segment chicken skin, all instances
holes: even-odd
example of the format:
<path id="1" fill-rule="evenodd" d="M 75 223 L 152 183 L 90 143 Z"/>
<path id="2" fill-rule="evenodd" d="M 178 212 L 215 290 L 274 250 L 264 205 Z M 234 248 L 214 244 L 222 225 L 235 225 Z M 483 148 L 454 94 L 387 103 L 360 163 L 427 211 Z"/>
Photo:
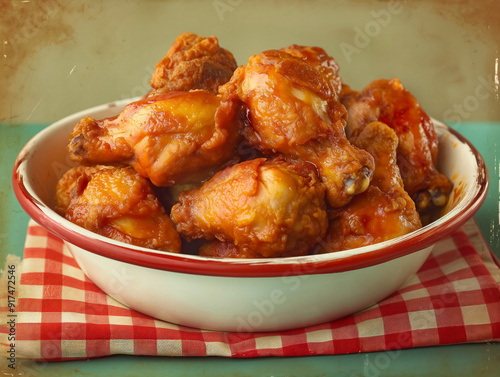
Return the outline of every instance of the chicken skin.
<path id="1" fill-rule="evenodd" d="M 432 122 L 411 93 L 405 89 L 398 79 L 387 80 L 381 79 L 373 82 L 360 92 L 353 91 L 346 85 L 342 101 L 348 111 L 348 121 L 346 132 L 349 137 L 358 135 L 366 125 L 374 121 L 380 121 L 391 127 L 396 133 L 399 139 L 397 154 L 397 161 L 406 190 L 415 202 L 418 210 L 422 214 L 444 206 L 447 201 L 452 188 L 452 182 L 437 170 L 436 165 L 438 149 L 438 141 Z"/>
<path id="2" fill-rule="evenodd" d="M 313 163 L 317 167 L 321 180 L 326 186 L 328 203 L 334 207 L 343 206 L 355 195 L 365 190 L 368 186 L 374 165 L 373 160 L 370 154 L 351 145 L 345 134 L 345 129 L 347 113 L 345 107 L 335 99 L 337 95 L 331 83 L 307 60 L 279 50 L 270 50 L 251 57 L 247 65 L 239 67 L 235 72 L 230 82 L 220 87 L 219 91 L 223 96 L 223 102 L 236 103 L 240 106 L 245 126 L 242 133 L 248 145 L 257 149 L 269 156 L 280 153 L 286 157 L 297 158 Z"/>
<path id="3" fill-rule="evenodd" d="M 298 255 L 305 255 L 325 233 L 328 223 L 325 199 L 325 187 L 319 180 L 314 166 L 305 162 L 289 162 L 283 159 L 268 160 L 261 158 L 238 163 L 217 173 L 200 188 L 181 193 L 177 204 L 172 207 L 171 216 L 178 232 L 192 239 L 202 238 L 221 241 L 206 245 L 202 255 L 248 258 L 259 257 L 276 257 Z"/>
<path id="4" fill-rule="evenodd" d="M 175 91 L 187 91 L 195 89 L 203 89 L 216 95 L 219 86 L 229 81 L 234 71 L 238 66 L 232 54 L 219 46 L 218 39 L 214 36 L 206 38 L 192 33 L 184 33 L 179 35 L 168 51 L 166 55 L 156 66 L 150 84 L 154 90 L 162 92 L 174 90 Z"/>
<path id="5" fill-rule="evenodd" d="M 116 240 L 143 247 L 177 253 L 181 251 L 181 242 L 180 237 L 168 215 L 160 204 L 148 180 L 142 177 L 129 167 L 85 166 L 80 166 L 67 171 L 59 181 L 56 188 L 56 210 L 68 220 L 91 231 Z"/>
<path id="6" fill-rule="evenodd" d="M 96 120 L 88 116 L 81 120 L 74 128 L 69 146 L 70 159 L 82 164 L 126 164 L 132 166 L 139 174 L 150 179 L 155 186 L 170 186 L 208 178 L 220 165 L 233 158 L 240 137 L 238 133 L 239 123 L 236 116 L 236 109 L 228 104 L 220 104 L 220 97 L 202 90 L 188 92 L 169 92 L 137 101 L 127 105 L 118 117 Z"/>
<path id="7" fill-rule="evenodd" d="M 368 151 L 372 154 L 375 160 L 375 169 L 373 178 L 367 190 L 353 198 L 349 204 L 342 208 L 332 210 L 330 214 L 330 223 L 325 240 L 327 247 L 323 252 L 337 251 L 369 245 L 391 239 L 411 232 L 421 227 L 421 221 L 414 203 L 405 190 L 396 161 L 396 150 L 398 143 L 398 139 L 394 131 L 382 122 L 374 122 L 369 124 L 351 140 L 355 145 Z"/>
<path id="8" fill-rule="evenodd" d="M 315 67 L 321 74 L 330 87 L 331 92 L 336 100 L 339 100 L 342 92 L 342 81 L 339 75 L 339 67 L 334 58 L 328 55 L 325 50 L 319 47 L 295 45 L 290 46 L 281 50 L 304 60 Z"/>

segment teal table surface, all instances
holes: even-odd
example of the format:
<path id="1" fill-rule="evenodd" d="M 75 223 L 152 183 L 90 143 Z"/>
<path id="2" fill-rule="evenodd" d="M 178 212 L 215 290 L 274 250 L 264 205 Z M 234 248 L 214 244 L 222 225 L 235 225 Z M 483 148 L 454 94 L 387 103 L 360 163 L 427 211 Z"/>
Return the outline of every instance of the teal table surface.
<path id="1" fill-rule="evenodd" d="M 345 355 L 286 358 L 236 359 L 210 357 L 204 358 L 178 358 L 115 356 L 92 360 L 48 363 L 17 359 L 16 370 L 7 370 L 0 361 L 0 376 L 120 376 L 240 376 L 371 376 L 500 376 L 500 343 L 482 343 L 446 346 Z M 46 125 L 25 124 L 21 125 L 0 125 L 0 262 L 3 267 L 7 254 L 13 254 L 22 257 L 24 240 L 28 221 L 28 217 L 18 204 L 11 187 L 12 166 L 19 151 L 26 142 Z M 500 258 L 499 196 L 500 158 L 500 122 L 465 122 L 450 125 L 471 141 L 484 158 L 489 172 L 489 188 L 486 200 L 475 216 L 485 238 L 495 255 Z"/>

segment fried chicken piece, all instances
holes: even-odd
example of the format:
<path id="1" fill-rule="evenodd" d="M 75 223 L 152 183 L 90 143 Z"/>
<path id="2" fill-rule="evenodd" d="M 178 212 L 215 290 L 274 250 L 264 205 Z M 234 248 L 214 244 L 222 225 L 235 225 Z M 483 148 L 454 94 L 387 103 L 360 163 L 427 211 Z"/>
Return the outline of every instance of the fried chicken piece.
<path id="1" fill-rule="evenodd" d="M 233 251 L 223 255 L 233 257 L 275 257 L 297 255 L 304 255 L 324 234 L 328 224 L 325 200 L 325 187 L 319 180 L 314 166 L 305 162 L 289 162 L 282 159 L 268 160 L 261 158 L 235 164 L 217 173 L 200 188 L 181 193 L 177 204 L 172 208 L 171 215 L 178 232 L 192 239 L 203 238 L 210 240 L 218 240 L 225 244 L 219 245 L 215 244 L 211 251 L 202 255 L 217 255 L 217 248 L 226 247 Z"/>
<path id="2" fill-rule="evenodd" d="M 344 250 L 369 245 L 391 239 L 411 232 L 421 227 L 421 221 L 413 201 L 405 191 L 396 161 L 396 150 L 398 143 L 398 139 L 394 131 L 382 122 L 374 122 L 367 125 L 361 132 L 351 139 L 353 144 L 370 152 L 375 160 L 375 169 L 373 178 L 367 190 L 353 198 L 349 204 L 342 208 L 332 210 L 330 214 L 330 225 L 324 242 L 329 246 L 323 252 Z"/>
<path id="3" fill-rule="evenodd" d="M 239 67 L 235 72 L 230 82 L 220 87 L 219 91 L 223 96 L 223 102 L 236 102 L 241 106 L 246 126 L 242 132 L 248 145 L 256 148 L 269 155 L 279 153 L 289 157 L 302 159 L 316 165 L 322 181 L 327 189 L 327 198 L 330 205 L 336 208 L 344 205 L 355 195 L 363 191 L 368 187 L 374 164 L 370 154 L 353 146 L 345 136 L 346 114 L 345 107 L 335 99 L 336 95 L 330 82 L 326 80 L 319 70 L 305 60 L 284 51 L 272 50 L 252 56 L 246 66 Z"/>
<path id="4" fill-rule="evenodd" d="M 56 210 L 68 220 L 91 231 L 110 238 L 127 243 L 148 248 L 178 253 L 181 248 L 181 239 L 174 227 L 172 222 L 157 198 L 149 181 L 138 174 L 130 167 L 80 166 L 67 171 L 59 181 L 56 188 Z"/>
<path id="5" fill-rule="evenodd" d="M 172 90 L 179 91 L 188 91 L 194 89 L 202 89 L 215 94 L 219 86 L 229 81 L 234 71 L 238 66 L 232 54 L 227 50 L 220 47 L 217 37 L 212 36 L 207 38 L 191 33 L 184 33 L 179 35 L 173 44 L 169 49 L 165 57 L 156 65 L 155 71 L 149 83 L 153 89 L 163 92 Z"/>
<path id="6" fill-rule="evenodd" d="M 397 161 L 406 190 L 415 202 L 418 210 L 422 213 L 445 206 L 452 188 L 452 182 L 437 170 L 436 166 L 438 150 L 438 140 L 433 124 L 416 99 L 401 83 L 398 79 L 385 80 L 381 79 L 371 83 L 362 92 L 357 92 L 345 86 L 342 101 L 348 111 L 348 121 L 346 132 L 349 137 L 358 135 L 367 124 L 378 120 L 390 126 L 396 133 L 399 139 L 397 154 Z"/>
<path id="7" fill-rule="evenodd" d="M 208 178 L 220 165 L 233 158 L 240 137 L 238 132 L 239 124 L 236 115 L 236 108 L 231 108 L 229 103 L 220 105 L 220 97 L 202 90 L 187 92 L 170 92 L 137 101 L 126 106 L 119 116 L 101 120 L 86 117 L 79 122 L 74 129 L 69 146 L 70 158 L 77 162 L 85 164 L 110 164 L 117 163 L 131 165 L 140 175 L 149 178 L 155 186 L 170 186 L 174 184 L 194 182 Z"/>
<path id="8" fill-rule="evenodd" d="M 339 75 L 339 67 L 334 58 L 328 55 L 325 50 L 319 47 L 303 46 L 295 44 L 281 50 L 304 60 L 315 67 L 322 75 L 326 82 L 330 85 L 330 89 L 334 96 L 335 100 L 339 100 L 342 92 L 342 81 Z"/>

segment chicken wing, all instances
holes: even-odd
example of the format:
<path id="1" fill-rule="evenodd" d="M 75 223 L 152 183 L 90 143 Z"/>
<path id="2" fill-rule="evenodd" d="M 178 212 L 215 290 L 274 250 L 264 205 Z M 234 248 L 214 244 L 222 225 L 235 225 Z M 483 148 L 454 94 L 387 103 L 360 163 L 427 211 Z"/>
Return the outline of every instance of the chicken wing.
<path id="1" fill-rule="evenodd" d="M 170 219 L 156 197 L 149 181 L 136 173 L 131 167 L 114 167 L 98 166 L 92 167 L 80 166 L 67 171 L 59 181 L 56 188 L 56 210 L 68 220 L 91 231 L 116 240 L 143 247 L 178 253 L 181 248 L 181 240 Z"/>
<path id="2" fill-rule="evenodd" d="M 452 182 L 437 170 L 436 165 L 438 149 L 438 141 L 432 122 L 411 93 L 405 89 L 398 79 L 387 80 L 381 79 L 371 83 L 362 92 L 356 92 L 345 85 L 345 93 L 342 100 L 348 111 L 348 122 L 346 130 L 348 137 L 357 136 L 368 123 L 378 120 L 385 123 L 395 131 L 399 139 L 397 154 L 397 161 L 406 190 L 416 203 L 419 212 L 424 213 L 445 205 L 452 188 Z"/>
<path id="3" fill-rule="evenodd" d="M 325 240 L 326 247 L 321 251 L 326 252 L 344 250 L 368 245 L 388 240 L 413 231 L 421 227 L 421 222 L 414 203 L 405 190 L 396 161 L 396 150 L 398 143 L 398 139 L 394 131 L 386 125 L 380 122 L 374 122 L 367 125 L 361 132 L 351 139 L 353 144 L 370 152 L 375 160 L 375 169 L 373 178 L 367 190 L 356 196 L 345 207 L 332 210 L 330 214 L 330 225 Z"/>
<path id="4" fill-rule="evenodd" d="M 155 186 L 170 186 L 174 184 L 195 181 L 209 177 L 219 166 L 233 157 L 240 138 L 238 132 L 239 124 L 235 111 L 228 103 L 220 105 L 220 97 L 202 90 L 187 92 L 169 92 L 128 104 L 119 116 L 101 120 L 86 117 L 77 124 L 71 136 L 69 147 L 71 160 L 86 164 L 106 164 L 119 163 L 131 165 L 140 175 L 149 178 Z"/>
<path id="5" fill-rule="evenodd" d="M 220 47 L 217 37 L 204 37 L 191 33 L 184 33 L 179 35 L 168 51 L 165 57 L 156 65 L 154 73 L 150 81 L 152 88 L 158 91 L 163 92 L 172 90 L 179 91 L 188 91 L 194 89 L 202 89 L 215 94 L 219 86 L 229 81 L 234 71 L 238 66 L 232 54 L 228 51 Z"/>
<path id="6" fill-rule="evenodd" d="M 353 196 L 365 190 L 368 186 L 374 163 L 370 154 L 351 145 L 345 136 L 346 108 L 335 99 L 336 95 L 330 82 L 311 64 L 305 60 L 284 51 L 272 50 L 252 56 L 246 66 L 239 67 L 235 72 L 230 82 L 220 87 L 219 91 L 223 96 L 223 102 L 236 102 L 243 108 L 245 126 L 242 133 L 248 144 L 269 155 L 279 153 L 289 157 L 300 158 L 316 165 L 322 181 L 326 186 L 328 203 L 335 208 L 346 204 Z"/>
<path id="7" fill-rule="evenodd" d="M 207 251 L 201 255 L 241 257 L 274 257 L 296 255 L 304 255 L 325 233 L 328 223 L 326 210 L 324 185 L 319 181 L 315 167 L 305 162 L 288 162 L 283 159 L 268 160 L 261 158 L 235 164 L 217 173 L 200 188 L 181 193 L 177 204 L 172 207 L 171 216 L 178 232 L 192 239 L 202 238 L 221 241 L 210 246 L 211 251 Z M 232 252 L 221 251 L 221 247 L 226 248 Z"/>

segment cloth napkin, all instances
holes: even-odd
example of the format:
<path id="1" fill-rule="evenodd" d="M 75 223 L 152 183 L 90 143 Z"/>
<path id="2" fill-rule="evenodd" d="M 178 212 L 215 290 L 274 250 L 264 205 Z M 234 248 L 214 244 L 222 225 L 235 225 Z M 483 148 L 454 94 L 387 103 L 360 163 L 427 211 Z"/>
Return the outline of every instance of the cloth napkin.
<path id="1" fill-rule="evenodd" d="M 300 356 L 398 350 L 407 348 L 473 342 L 500 341 L 500 268 L 475 223 L 472 219 L 465 226 L 437 244 L 422 268 L 395 293 L 377 304 L 357 313 L 329 323 L 289 331 L 254 333 L 237 333 L 210 331 L 184 327 L 154 319 L 126 307 L 105 294 L 85 276 L 62 241 L 33 222 L 29 222 L 16 308 L 16 335 L 15 344 L 17 357 L 51 361 L 94 358 L 115 354 L 176 356 L 215 356 L 244 358 L 270 356 Z M 8 326 L 2 325 L 2 345 L 9 345 L 4 340 L 9 331 Z"/>

